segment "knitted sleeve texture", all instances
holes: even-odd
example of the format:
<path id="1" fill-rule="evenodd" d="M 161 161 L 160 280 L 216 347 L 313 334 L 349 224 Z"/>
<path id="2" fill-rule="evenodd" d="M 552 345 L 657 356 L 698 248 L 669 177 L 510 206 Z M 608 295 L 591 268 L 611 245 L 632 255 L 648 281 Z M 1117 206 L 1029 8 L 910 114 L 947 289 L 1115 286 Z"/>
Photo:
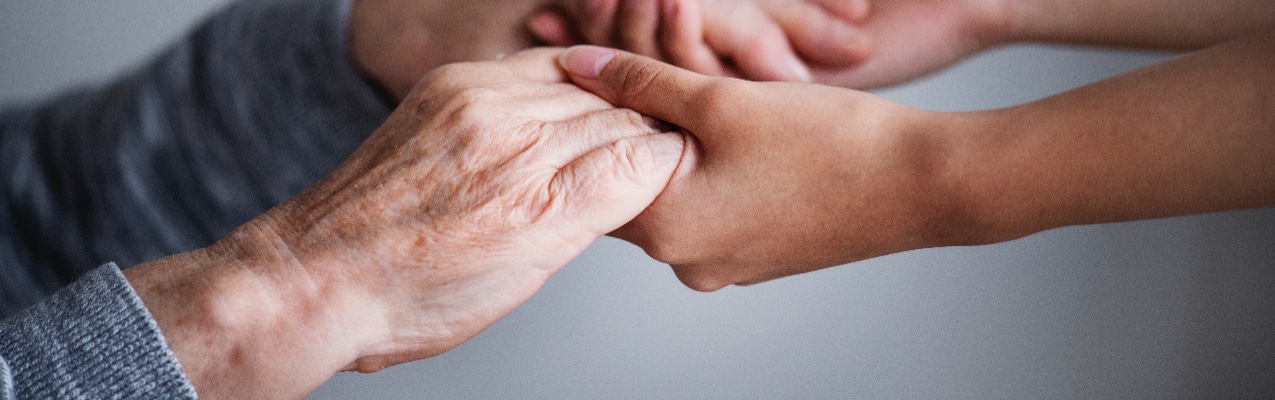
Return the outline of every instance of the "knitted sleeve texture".
<path id="1" fill-rule="evenodd" d="M 195 394 L 157 326 L 118 268 L 210 245 L 234 228 L 303 190 L 336 167 L 390 114 L 392 104 L 359 72 L 346 49 L 348 13 L 353 0 L 244 0 L 219 11 L 145 65 L 103 85 L 76 89 L 37 103 L 0 106 L 0 399 L 89 398 L 194 398 Z"/>
<path id="2" fill-rule="evenodd" d="M 145 66 L 106 85 L 69 91 L 46 102 L 0 109 L 0 319 L 31 305 L 99 265 L 113 261 L 123 268 L 160 257 L 206 247 L 236 227 L 303 190 L 335 168 L 390 114 L 391 106 L 358 70 L 346 49 L 349 0 L 258 0 L 237 2 L 208 19 Z"/>

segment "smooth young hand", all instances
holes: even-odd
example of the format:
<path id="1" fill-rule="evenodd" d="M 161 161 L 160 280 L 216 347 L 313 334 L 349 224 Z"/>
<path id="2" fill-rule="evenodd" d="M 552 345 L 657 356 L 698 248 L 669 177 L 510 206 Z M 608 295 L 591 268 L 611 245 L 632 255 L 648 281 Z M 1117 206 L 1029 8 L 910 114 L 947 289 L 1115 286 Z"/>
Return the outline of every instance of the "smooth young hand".
<path id="1" fill-rule="evenodd" d="M 667 189 L 649 209 L 613 235 L 642 246 L 652 257 L 672 265 L 677 276 L 691 288 L 712 291 L 730 284 L 749 284 L 910 249 L 937 245 L 948 227 L 945 187 L 933 184 L 941 138 L 925 123 L 932 113 L 899 105 L 869 94 L 813 84 L 763 83 L 704 76 L 633 54 L 588 46 L 569 49 L 561 61 L 577 84 L 618 105 L 634 109 L 676 125 L 698 140 L 695 157 L 684 161 Z"/>
<path id="2" fill-rule="evenodd" d="M 717 76 L 733 76 L 760 81 L 810 81 L 812 68 L 841 69 L 861 62 L 872 46 L 854 25 L 869 15 L 869 0 L 581 0 L 568 2 L 563 8 L 548 9 L 536 15 L 528 26 L 542 41 L 558 46 L 589 44 L 620 48 L 675 64 L 696 72 Z"/>

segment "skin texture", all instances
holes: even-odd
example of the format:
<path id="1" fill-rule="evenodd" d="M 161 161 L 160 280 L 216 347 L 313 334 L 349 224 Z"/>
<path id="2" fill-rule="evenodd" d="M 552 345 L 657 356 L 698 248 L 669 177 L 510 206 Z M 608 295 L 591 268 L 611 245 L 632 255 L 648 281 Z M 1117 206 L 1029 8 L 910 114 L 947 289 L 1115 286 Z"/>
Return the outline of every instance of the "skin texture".
<path id="1" fill-rule="evenodd" d="M 1275 9 L 1270 2 L 1261 0 L 1220 0 L 1207 2 L 1184 0 L 1133 0 L 1117 1 L 1085 0 L 1042 0 L 1020 1 L 1002 0 L 1013 19 L 1005 39 L 1013 41 L 1029 40 L 1179 50 L 1193 50 L 1207 47 L 1264 30 L 1275 29 Z"/>
<path id="2" fill-rule="evenodd" d="M 609 101 L 678 125 L 697 139 L 696 158 L 686 161 L 656 203 L 615 234 L 643 247 L 652 257 L 671 264 L 680 279 L 695 290 L 714 290 L 730 284 L 749 284 L 886 254 L 925 247 L 995 243 L 1062 226 L 1121 221 L 1275 205 L 1275 117 L 1275 80 L 1268 67 L 1275 64 L 1275 31 L 1254 34 L 1173 61 L 1018 107 L 970 113 L 935 113 L 910 108 L 864 93 L 809 84 L 759 83 L 703 76 L 640 56 L 597 47 L 570 48 L 560 61 L 575 83 Z"/>
<path id="3" fill-rule="evenodd" d="M 830 67 L 818 68 L 815 73 L 815 82 L 844 87 L 862 89 L 880 87 L 906 82 L 942 69 L 978 52 L 1004 43 L 1010 39 L 1011 12 L 1009 5 L 1019 0 L 875 0 L 872 6 L 872 13 L 857 26 L 865 40 L 872 42 L 871 52 L 863 57 L 859 63 L 843 68 Z"/>
<path id="4" fill-rule="evenodd" d="M 668 62 L 704 74 L 767 81 L 807 81 L 853 88 L 882 86 L 912 79 L 953 63 L 973 53 L 1008 39 L 1009 8 L 1003 0 L 602 0 L 582 3 L 598 5 L 601 11 L 569 9 L 555 16 L 536 15 L 541 21 L 531 29 L 544 41 L 559 46 L 587 43 L 619 48 Z M 698 11 L 661 14 L 655 11 L 641 13 L 651 20 L 636 22 L 624 10 L 643 7 L 654 9 L 665 8 Z M 618 37 L 612 32 L 653 32 L 635 40 Z M 578 33 L 571 35 L 573 20 Z"/>
<path id="5" fill-rule="evenodd" d="M 733 76 L 752 80 L 811 81 L 811 68 L 826 67 L 835 68 L 852 66 L 862 60 L 870 46 L 852 23 L 863 19 L 868 13 L 869 3 L 865 0 L 585 0 L 569 3 L 567 7 L 546 10 L 534 16 L 529 26 L 538 38 L 552 45 L 563 46 L 586 43 L 619 48 L 666 61 L 703 74 Z"/>
<path id="6" fill-rule="evenodd" d="M 357 64 L 394 99 L 401 100 L 426 71 L 451 62 L 492 60 L 541 43 L 557 46 L 587 43 L 617 47 L 667 59 L 702 73 L 737 76 L 758 80 L 810 81 L 811 73 L 802 56 L 832 66 L 848 66 L 862 59 L 868 45 L 850 23 L 867 15 L 868 0 L 704 0 L 702 8 L 698 0 L 503 0 L 481 1 L 443 0 L 362 0 L 355 2 L 350 21 L 350 50 Z"/>
<path id="7" fill-rule="evenodd" d="M 503 61 L 452 66 L 433 71 L 370 139 L 333 173 L 303 193 L 241 227 L 211 247 L 133 267 L 124 273 L 151 311 L 195 387 L 205 398 L 300 398 L 341 370 L 371 371 L 443 353 L 484 330 L 530 297 L 549 277 L 599 237 L 631 220 L 663 191 L 685 150 L 683 135 L 656 131 L 634 111 L 618 109 L 567 82 L 553 60 L 561 50 L 543 49 L 515 55 Z"/>
<path id="8" fill-rule="evenodd" d="M 535 16 L 530 31 L 552 45 L 596 44 L 628 50 L 708 75 L 738 77 L 751 80 L 806 81 L 850 88 L 866 89 L 902 83 L 931 74 L 986 49 L 1009 43 L 1027 41 L 1182 50 L 1202 49 L 1256 31 L 1275 28 L 1275 9 L 1263 0 L 1227 0 L 1207 2 L 1184 0 L 866 0 L 594 0 L 571 4 L 595 6 L 546 11 Z M 662 9 L 685 10 L 680 13 L 658 12 Z"/>
<path id="9" fill-rule="evenodd" d="M 860 63 L 846 68 L 822 68 L 815 71 L 815 82 L 851 88 L 871 88 L 898 84 L 928 75 L 986 49 L 1005 44 L 1025 41 L 1180 50 L 1201 49 L 1254 32 L 1275 28 L 1275 8 L 1261 0 L 1225 0 L 1204 2 L 1185 0 L 874 0 L 871 14 L 856 25 L 865 38 L 873 43 L 872 50 Z"/>
<path id="10" fill-rule="evenodd" d="M 604 98 L 682 127 L 698 140 L 696 157 L 683 163 L 669 188 L 637 219 L 613 234 L 643 247 L 653 258 L 671 264 L 679 279 L 693 289 L 710 291 L 732 284 L 748 284 L 927 245 L 943 223 L 940 202 L 950 197 L 935 188 L 933 168 L 941 159 L 939 138 L 930 135 L 925 122 L 931 113 L 902 106 L 865 93 L 811 84 L 757 83 L 699 75 L 648 59 L 595 47 L 573 48 L 561 62 L 572 72 L 572 81 Z M 612 56 L 594 79 L 587 72 Z"/>
<path id="11" fill-rule="evenodd" d="M 434 68 L 448 63 L 492 60 L 533 46 L 535 42 L 524 27 L 524 21 L 534 10 L 562 0 L 504 0 L 482 1 L 448 0 L 360 0 L 355 2 L 350 21 L 350 48 L 355 61 L 368 76 L 377 82 L 395 99 L 402 100 L 424 74 Z"/>
<path id="12" fill-rule="evenodd" d="M 1275 22 L 1269 7 L 1251 0 L 1216 3 L 1131 1 L 1113 9 L 1100 2 L 1021 1 L 1009 8 L 988 1 L 882 0 L 871 3 L 831 0 L 816 3 L 825 14 L 764 5 L 793 4 L 767 0 L 728 13 L 690 7 L 688 0 L 627 3 L 612 14 L 584 15 L 621 21 L 601 31 L 617 43 L 699 68 L 724 59 L 722 74 L 804 80 L 789 56 L 796 50 L 806 62 L 854 62 L 856 66 L 813 71 L 818 80 L 850 86 L 884 84 L 919 76 L 987 46 L 1009 40 L 1048 40 L 1190 48 L 1231 41 L 1178 60 L 1030 104 L 1003 110 L 950 114 L 916 110 L 863 93 L 815 85 L 763 83 L 707 77 L 637 56 L 598 48 L 577 49 L 559 59 L 573 82 L 598 96 L 571 87 L 553 61 L 555 49 L 519 54 L 505 61 L 447 67 L 418 78 L 443 62 L 493 58 L 530 44 L 521 21 L 565 39 L 577 34 L 536 9 L 569 10 L 578 3 L 357 1 L 350 32 L 352 51 L 361 68 L 404 104 L 346 163 L 306 192 L 239 228 L 214 246 L 133 267 L 124 273 L 150 310 L 203 398 L 300 398 L 340 370 L 370 371 L 445 352 L 486 328 L 530 297 L 553 273 L 606 231 L 636 242 L 699 291 L 751 283 L 914 248 L 998 242 L 1061 226 L 1275 205 L 1275 85 L 1268 68 L 1275 63 L 1275 32 L 1255 33 Z M 829 14 L 859 30 L 850 35 L 870 45 L 871 53 L 814 51 L 844 42 L 828 40 Z M 749 39 L 704 19 L 719 14 L 743 21 L 766 14 L 777 26 Z M 660 132 L 634 111 L 613 109 L 611 102 L 676 124 L 694 137 Z M 668 22 L 652 24 L 651 3 Z M 789 48 L 777 45 L 776 30 L 787 36 Z M 925 30 L 906 24 L 930 20 Z"/>

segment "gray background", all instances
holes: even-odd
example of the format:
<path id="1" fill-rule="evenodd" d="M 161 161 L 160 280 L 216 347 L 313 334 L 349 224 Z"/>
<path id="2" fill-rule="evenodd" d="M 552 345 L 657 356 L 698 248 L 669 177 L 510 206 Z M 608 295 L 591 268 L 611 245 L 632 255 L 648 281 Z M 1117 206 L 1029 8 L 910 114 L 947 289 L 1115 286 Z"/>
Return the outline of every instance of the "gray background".
<path id="1" fill-rule="evenodd" d="M 541 293 L 502 322 L 452 352 L 371 375 L 339 374 L 311 398 L 574 399 L 985 398 L 1269 398 L 1275 395 L 1275 270 L 1275 210 L 1268 209 L 1153 221 L 1061 229 L 1000 245 L 915 251 L 749 287 L 704 294 L 681 287 L 667 267 L 646 257 L 639 249 L 617 240 L 603 239 L 550 281 Z M 100 81 L 142 61 L 224 0 L 7 0 L 0 3 L 0 101 L 31 101 L 76 83 Z M 1025 102 L 1168 58 L 1165 54 L 1023 46 L 989 52 L 933 78 L 879 93 L 900 102 L 937 110 L 965 110 L 998 107 Z"/>

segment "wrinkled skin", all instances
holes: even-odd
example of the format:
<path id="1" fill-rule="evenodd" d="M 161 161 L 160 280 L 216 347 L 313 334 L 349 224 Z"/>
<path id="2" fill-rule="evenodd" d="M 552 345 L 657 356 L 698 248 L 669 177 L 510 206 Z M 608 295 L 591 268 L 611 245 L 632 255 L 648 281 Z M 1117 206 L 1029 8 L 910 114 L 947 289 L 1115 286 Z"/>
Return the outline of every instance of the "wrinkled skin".
<path id="1" fill-rule="evenodd" d="M 449 66 L 432 72 L 377 131 L 339 168 L 303 193 L 242 226 L 211 247 L 137 266 L 126 272 L 201 395 L 210 398 L 286 398 L 303 396 L 339 370 L 372 371 L 445 352 L 477 334 L 524 302 L 553 274 L 599 237 L 631 220 L 658 196 L 683 157 L 685 140 L 681 134 L 660 132 L 631 110 L 619 109 L 567 82 L 553 60 L 561 50 L 542 49 L 515 55 L 503 61 Z"/>

